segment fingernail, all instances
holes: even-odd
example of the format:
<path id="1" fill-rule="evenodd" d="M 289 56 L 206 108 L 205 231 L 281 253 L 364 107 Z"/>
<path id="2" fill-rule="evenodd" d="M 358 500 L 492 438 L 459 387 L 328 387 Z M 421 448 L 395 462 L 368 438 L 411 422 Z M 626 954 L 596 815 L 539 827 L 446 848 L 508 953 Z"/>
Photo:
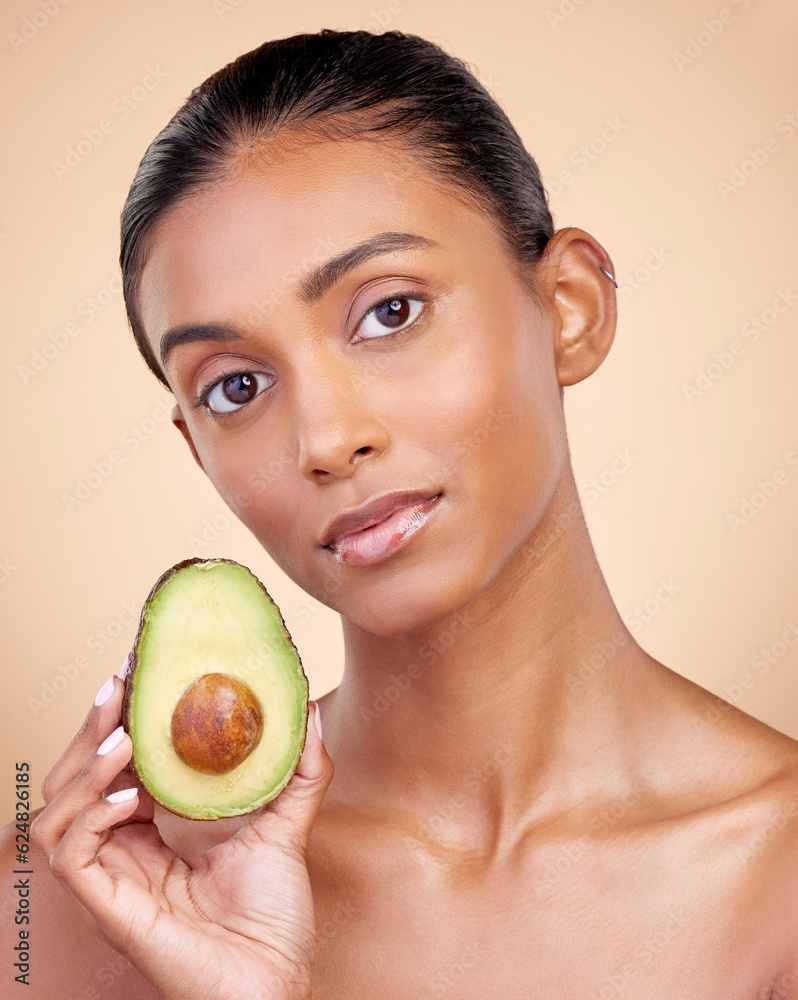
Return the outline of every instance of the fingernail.
<path id="1" fill-rule="evenodd" d="M 120 677 L 123 681 L 127 674 L 130 665 L 130 661 L 131 655 L 128 653 L 120 672 Z"/>
<path id="2" fill-rule="evenodd" d="M 138 795 L 138 788 L 127 788 L 111 793 L 105 797 L 107 801 L 113 803 L 122 803 L 130 801 Z"/>
<path id="3" fill-rule="evenodd" d="M 114 690 L 113 675 L 105 682 L 99 691 L 94 701 L 94 705 L 99 707 L 109 700 Z"/>
<path id="4" fill-rule="evenodd" d="M 105 755 L 111 751 L 120 744 L 124 736 L 124 728 L 120 725 L 106 738 L 97 750 L 97 755 Z"/>
<path id="5" fill-rule="evenodd" d="M 314 721 L 317 732 L 320 740 L 323 742 L 322 731 L 322 726 L 320 714 L 320 710 L 317 702 L 313 701 L 311 703 L 314 707 Z"/>

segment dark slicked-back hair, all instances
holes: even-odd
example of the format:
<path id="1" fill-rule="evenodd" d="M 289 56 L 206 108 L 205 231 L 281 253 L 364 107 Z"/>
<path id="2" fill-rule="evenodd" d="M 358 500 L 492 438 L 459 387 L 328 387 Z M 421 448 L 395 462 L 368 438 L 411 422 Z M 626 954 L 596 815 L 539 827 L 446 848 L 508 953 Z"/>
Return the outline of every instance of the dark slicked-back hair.
<path id="1" fill-rule="evenodd" d="M 221 179 L 245 156 L 283 137 L 300 136 L 310 141 L 354 138 L 395 140 L 414 162 L 454 187 L 471 202 L 491 214 L 520 276 L 534 290 L 530 271 L 555 231 L 538 168 L 503 110 L 464 62 L 419 36 L 393 31 L 381 33 L 324 29 L 314 34 L 300 34 L 267 42 L 223 67 L 199 85 L 149 146 L 140 163 L 121 214 L 121 265 L 125 304 L 133 336 L 150 369 L 168 389 L 166 378 L 146 339 L 137 307 L 138 288 L 154 224 L 179 202 Z"/>

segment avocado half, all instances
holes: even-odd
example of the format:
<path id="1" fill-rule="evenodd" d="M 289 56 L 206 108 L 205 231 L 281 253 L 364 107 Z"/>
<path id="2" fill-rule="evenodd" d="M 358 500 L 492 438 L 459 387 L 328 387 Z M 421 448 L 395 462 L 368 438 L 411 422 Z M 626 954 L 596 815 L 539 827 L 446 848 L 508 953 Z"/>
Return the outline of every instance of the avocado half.
<path id="1" fill-rule="evenodd" d="M 251 813 L 280 794 L 294 773 L 305 743 L 308 711 L 308 684 L 299 656 L 279 610 L 259 580 L 245 566 L 228 559 L 187 559 L 170 568 L 157 580 L 144 604 L 125 682 L 123 724 L 133 743 L 132 765 L 148 794 L 167 810 L 189 819 L 208 820 Z"/>

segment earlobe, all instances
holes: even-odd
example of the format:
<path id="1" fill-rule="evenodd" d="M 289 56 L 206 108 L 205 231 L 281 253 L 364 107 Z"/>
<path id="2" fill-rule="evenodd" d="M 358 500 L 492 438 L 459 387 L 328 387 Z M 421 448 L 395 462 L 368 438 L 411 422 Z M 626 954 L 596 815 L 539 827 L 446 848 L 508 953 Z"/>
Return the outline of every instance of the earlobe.
<path id="1" fill-rule="evenodd" d="M 549 276 L 554 278 L 552 291 L 555 306 L 560 319 L 554 346 L 558 382 L 561 387 L 578 383 L 594 372 L 606 357 L 614 339 L 617 317 L 616 285 L 613 277 L 614 269 L 606 250 L 591 236 L 581 229 L 569 228 L 558 232 L 552 240 Z"/>
<path id="2" fill-rule="evenodd" d="M 186 441 L 196 462 L 204 472 L 204 468 L 198 454 L 191 436 L 189 429 L 178 404 L 175 404 L 172 411 L 171 418 L 173 423 L 179 430 Z"/>

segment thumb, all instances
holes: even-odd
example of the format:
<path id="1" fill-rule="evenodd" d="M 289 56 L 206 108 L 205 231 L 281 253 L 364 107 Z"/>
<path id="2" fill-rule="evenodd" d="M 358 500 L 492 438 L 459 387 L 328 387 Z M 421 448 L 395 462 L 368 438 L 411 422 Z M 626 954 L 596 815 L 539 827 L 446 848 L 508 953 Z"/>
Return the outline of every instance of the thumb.
<path id="1" fill-rule="evenodd" d="M 333 776 L 334 766 L 322 740 L 322 730 L 319 707 L 315 701 L 310 701 L 305 744 L 295 772 L 283 791 L 254 816 L 249 825 L 239 832 L 237 839 L 258 840 L 268 834 L 268 839 L 278 838 L 283 847 L 294 846 L 303 856 L 307 846 L 312 826 Z"/>

